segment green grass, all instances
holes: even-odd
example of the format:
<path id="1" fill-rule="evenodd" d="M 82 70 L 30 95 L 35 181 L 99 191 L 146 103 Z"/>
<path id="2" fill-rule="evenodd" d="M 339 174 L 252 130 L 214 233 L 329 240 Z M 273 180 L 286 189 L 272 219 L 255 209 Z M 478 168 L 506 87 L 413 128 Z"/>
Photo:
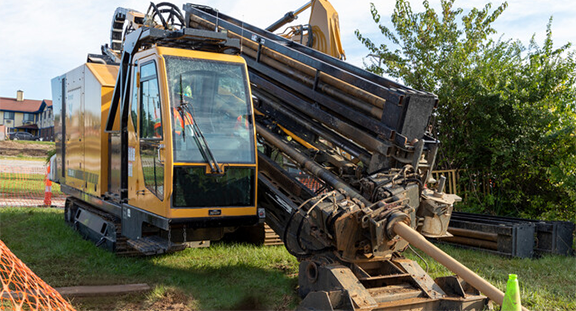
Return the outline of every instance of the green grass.
<path id="1" fill-rule="evenodd" d="M 546 255 L 541 258 L 531 259 L 510 258 L 472 250 L 453 247 L 449 245 L 439 244 L 441 249 L 504 292 L 509 274 L 517 274 L 520 286 L 522 305 L 532 310 L 576 310 L 576 257 L 571 257 L 552 255 Z M 429 264 L 429 272 L 433 278 L 454 274 L 420 251 L 415 249 Z M 424 268 L 425 264 L 408 249 L 404 254 L 411 259 L 416 260 Z"/>
<path id="2" fill-rule="evenodd" d="M 78 309 L 103 310 L 160 309 L 166 302 L 180 302 L 192 309 L 293 309 L 299 302 L 296 294 L 297 278 L 297 261 L 282 247 L 258 247 L 252 245 L 217 243 L 206 249 L 188 249 L 182 252 L 155 257 L 137 258 L 123 258 L 97 248 L 92 243 L 83 240 L 63 222 L 63 210 L 34 208 L 2 208 L 0 212 L 0 237 L 17 256 L 22 260 L 39 276 L 54 287 L 82 285 L 98 285 L 140 283 L 148 283 L 154 290 L 144 295 L 131 295 L 106 299 L 77 299 L 72 302 Z M 576 310 L 576 257 L 546 256 L 539 259 L 512 259 L 486 253 L 440 245 L 442 249 L 499 288 L 504 290 L 508 273 L 516 273 L 519 278 L 523 305 L 533 310 Z M 427 260 L 432 278 L 453 274 L 426 256 L 422 256 Z M 405 255 L 425 266 L 411 251 L 406 251 Z"/>
<path id="3" fill-rule="evenodd" d="M 7 194 L 14 197 L 21 196 L 25 198 L 33 194 L 39 195 L 43 196 L 45 189 L 45 176 L 41 174 L 26 174 L 6 173 L 0 172 L 0 193 Z M 56 183 L 52 183 L 52 195 L 61 195 L 63 194 L 60 189 L 60 185 Z"/>
<path id="4" fill-rule="evenodd" d="M 154 257 L 136 258 L 119 257 L 109 252 L 95 247 L 91 242 L 85 241 L 69 227 L 64 224 L 62 210 L 30 208 L 0 208 L 0 236 L 10 249 L 40 277 L 53 287 L 84 285 L 103 285 L 137 283 L 147 283 L 155 289 L 144 298 L 142 304 L 128 308 L 147 308 L 146 303 L 151 304 L 162 296 L 178 295 L 187 297 L 186 304 L 196 309 L 293 309 L 298 302 L 294 291 L 297 283 L 297 261 L 282 247 L 259 247 L 251 245 L 245 245 L 218 243 L 204 249 L 190 249 L 177 253 Z M 75 306 L 81 309 L 99 309 L 98 301 L 91 302 L 79 301 Z M 130 301 L 119 301 L 113 308 L 121 308 L 124 303 L 130 305 Z M 99 310 L 111 309 L 109 304 Z"/>

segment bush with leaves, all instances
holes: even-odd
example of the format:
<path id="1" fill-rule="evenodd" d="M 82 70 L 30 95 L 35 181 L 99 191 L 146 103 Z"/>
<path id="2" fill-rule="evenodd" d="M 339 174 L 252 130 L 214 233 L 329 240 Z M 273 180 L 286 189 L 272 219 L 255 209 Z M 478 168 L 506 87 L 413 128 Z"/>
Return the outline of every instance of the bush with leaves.
<path id="1" fill-rule="evenodd" d="M 463 9 L 454 7 L 454 0 L 442 0 L 440 15 L 424 0 L 424 12 L 414 13 L 408 1 L 398 0 L 392 15 L 393 31 L 380 23 L 381 18 L 374 4 L 370 5 L 372 16 L 385 38 L 389 40 L 394 50 L 386 44 L 378 45 L 356 30 L 357 38 L 370 50 L 366 69 L 378 74 L 385 74 L 402 81 L 411 87 L 436 93 L 441 101 L 435 116 L 435 133 L 443 143 L 437 165 L 443 169 L 464 169 L 470 185 L 478 184 L 479 175 L 490 181 L 483 191 L 467 186 L 466 201 L 461 205 L 472 211 L 536 218 L 576 220 L 576 55 L 569 44 L 554 49 L 550 20 L 543 46 L 537 45 L 533 36 L 527 48 L 518 40 L 492 40 L 496 32 L 492 25 L 508 6 L 506 2 L 494 9 L 488 3 L 481 9 L 474 8 L 465 14 Z"/>

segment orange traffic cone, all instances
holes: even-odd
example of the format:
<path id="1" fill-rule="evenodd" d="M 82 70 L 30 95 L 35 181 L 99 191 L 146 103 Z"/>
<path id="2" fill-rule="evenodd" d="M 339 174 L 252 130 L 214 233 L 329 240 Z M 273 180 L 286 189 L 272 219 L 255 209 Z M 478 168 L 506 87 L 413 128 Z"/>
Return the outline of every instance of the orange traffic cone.
<path id="1" fill-rule="evenodd" d="M 516 274 L 509 274 L 509 278 L 507 282 L 507 286 L 502 306 L 501 311 L 520 311 L 522 310 L 520 297 L 519 286 Z"/>
<path id="2" fill-rule="evenodd" d="M 47 170 L 45 186 L 45 192 L 44 201 L 44 205 L 50 207 L 51 205 L 52 190 L 51 187 L 52 183 L 51 181 L 48 177 L 50 173 L 50 163 L 48 163 Z"/>

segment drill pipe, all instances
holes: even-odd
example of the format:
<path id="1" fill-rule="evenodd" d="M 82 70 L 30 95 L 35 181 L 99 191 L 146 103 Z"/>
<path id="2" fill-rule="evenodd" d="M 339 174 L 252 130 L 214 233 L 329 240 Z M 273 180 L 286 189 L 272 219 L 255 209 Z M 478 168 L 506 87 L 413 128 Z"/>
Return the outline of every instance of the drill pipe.
<path id="1" fill-rule="evenodd" d="M 274 89 L 277 93 L 275 96 L 282 99 L 282 101 L 286 103 L 303 114 L 315 119 L 337 132 L 350 139 L 372 152 L 376 152 L 386 156 L 388 156 L 390 144 L 375 137 L 366 131 L 358 128 L 354 125 L 343 121 L 337 117 L 321 109 L 311 105 L 307 102 L 291 93 L 281 88 L 264 78 L 256 74 L 250 73 L 250 80 L 259 86 L 257 87 L 266 90 Z M 257 95 L 256 88 L 252 89 Z"/>
<path id="2" fill-rule="evenodd" d="M 336 189 L 343 189 L 348 197 L 357 199 L 366 206 L 370 206 L 372 204 L 367 200 L 354 189 L 350 187 L 343 181 L 315 162 L 288 145 L 278 138 L 264 127 L 256 123 L 257 133 L 260 135 L 268 142 L 280 149 L 284 153 L 303 167 Z"/>
<path id="3" fill-rule="evenodd" d="M 498 250 L 498 246 L 496 242 L 488 241 L 480 239 L 476 239 L 462 236 L 455 236 L 457 235 L 450 237 L 444 237 L 440 239 L 442 241 L 475 247 L 497 251 Z"/>
<path id="4" fill-rule="evenodd" d="M 504 297 L 504 293 L 463 265 L 428 241 L 419 233 L 404 223 L 402 222 L 396 222 L 393 228 L 394 232 L 416 247 L 421 250 L 467 282 L 491 299 L 500 305 L 502 305 Z M 529 310 L 523 307 L 522 311 L 527 311 Z"/>
<path id="5" fill-rule="evenodd" d="M 382 119 L 383 110 L 381 108 L 366 104 L 366 103 L 355 99 L 346 94 L 344 94 L 339 90 L 325 83 L 318 83 L 317 89 L 319 89 L 328 95 L 336 98 L 347 104 L 349 106 L 359 110 L 364 114 L 378 120 Z M 314 84 L 314 78 L 306 75 L 280 62 L 268 57 L 263 58 L 261 57 L 259 61 L 279 71 L 295 80 L 297 80 L 311 88 Z M 247 48 L 243 49 L 243 53 L 255 59 L 257 58 L 257 51 Z"/>
<path id="6" fill-rule="evenodd" d="M 473 230 L 459 228 L 449 227 L 447 231 L 455 236 L 459 236 L 473 239 L 477 239 L 495 242 L 499 241 L 498 240 L 498 234 L 494 233 L 489 233 Z"/>
<path id="7" fill-rule="evenodd" d="M 279 104 L 270 96 L 265 94 L 257 89 L 253 89 L 253 94 L 265 102 L 275 110 L 284 115 L 290 116 L 292 120 L 302 127 L 327 140 L 334 145 L 346 151 L 346 152 L 359 159 L 366 164 L 370 163 L 370 154 L 366 152 L 349 140 L 342 138 L 336 134 L 322 127 L 315 124 L 313 120 L 309 119 L 304 119 L 306 118 L 287 108 L 283 105 Z"/>
<path id="8" fill-rule="evenodd" d="M 288 77 L 279 71 L 269 68 L 265 64 L 257 62 L 249 57 L 244 57 L 249 68 L 250 76 L 252 80 L 254 75 L 261 76 L 268 80 L 274 81 L 281 85 L 286 91 L 306 99 L 307 106 L 315 105 L 320 106 L 324 109 L 331 112 L 331 115 L 339 115 L 346 119 L 350 122 L 361 126 L 368 130 L 383 136 L 388 139 L 394 139 L 396 135 L 395 131 L 382 122 L 367 115 L 350 106 L 346 105 L 332 97 L 307 88 L 298 82 Z M 396 137 L 400 139 L 401 134 Z M 404 137 L 404 141 L 407 139 Z"/>
<path id="9" fill-rule="evenodd" d="M 359 98 L 368 103 L 383 110 L 386 100 L 348 83 L 331 76 L 320 73 L 320 81 L 327 83 L 337 89 L 345 92 L 355 98 Z M 316 73 L 316 69 L 286 57 L 276 52 L 263 48 L 262 53 L 285 64 L 286 66 L 296 68 L 309 76 L 315 77 Z M 195 15 L 190 15 L 190 22 L 191 25 L 210 30 L 214 29 L 214 24 Z M 232 32 L 228 32 L 230 37 L 240 39 L 242 45 L 253 50 L 258 50 L 258 43 L 257 43 Z"/>
<path id="10" fill-rule="evenodd" d="M 319 80 L 339 90 L 343 91 L 353 97 L 358 98 L 375 107 L 383 109 L 386 102 L 386 100 L 370 93 L 353 85 L 321 72 L 319 78 Z M 315 77 L 317 72 L 315 68 L 306 65 L 267 48 L 262 48 L 261 50 L 263 55 L 282 63 L 288 67 L 295 68 L 307 75 L 311 77 Z M 242 40 L 242 44 L 254 50 L 258 50 L 258 44 L 252 41 L 246 40 Z M 262 60 L 262 54 L 260 59 Z"/>

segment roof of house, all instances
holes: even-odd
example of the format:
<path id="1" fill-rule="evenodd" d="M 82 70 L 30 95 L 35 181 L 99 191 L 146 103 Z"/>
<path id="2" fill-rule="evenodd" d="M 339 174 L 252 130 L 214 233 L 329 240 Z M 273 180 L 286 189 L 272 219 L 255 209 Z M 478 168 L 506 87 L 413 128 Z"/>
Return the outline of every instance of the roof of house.
<path id="1" fill-rule="evenodd" d="M 46 107 L 52 106 L 52 100 L 33 100 L 25 99 L 19 103 L 15 98 L 0 97 L 0 111 L 9 111 L 20 112 L 33 113 L 40 112 Z"/>

